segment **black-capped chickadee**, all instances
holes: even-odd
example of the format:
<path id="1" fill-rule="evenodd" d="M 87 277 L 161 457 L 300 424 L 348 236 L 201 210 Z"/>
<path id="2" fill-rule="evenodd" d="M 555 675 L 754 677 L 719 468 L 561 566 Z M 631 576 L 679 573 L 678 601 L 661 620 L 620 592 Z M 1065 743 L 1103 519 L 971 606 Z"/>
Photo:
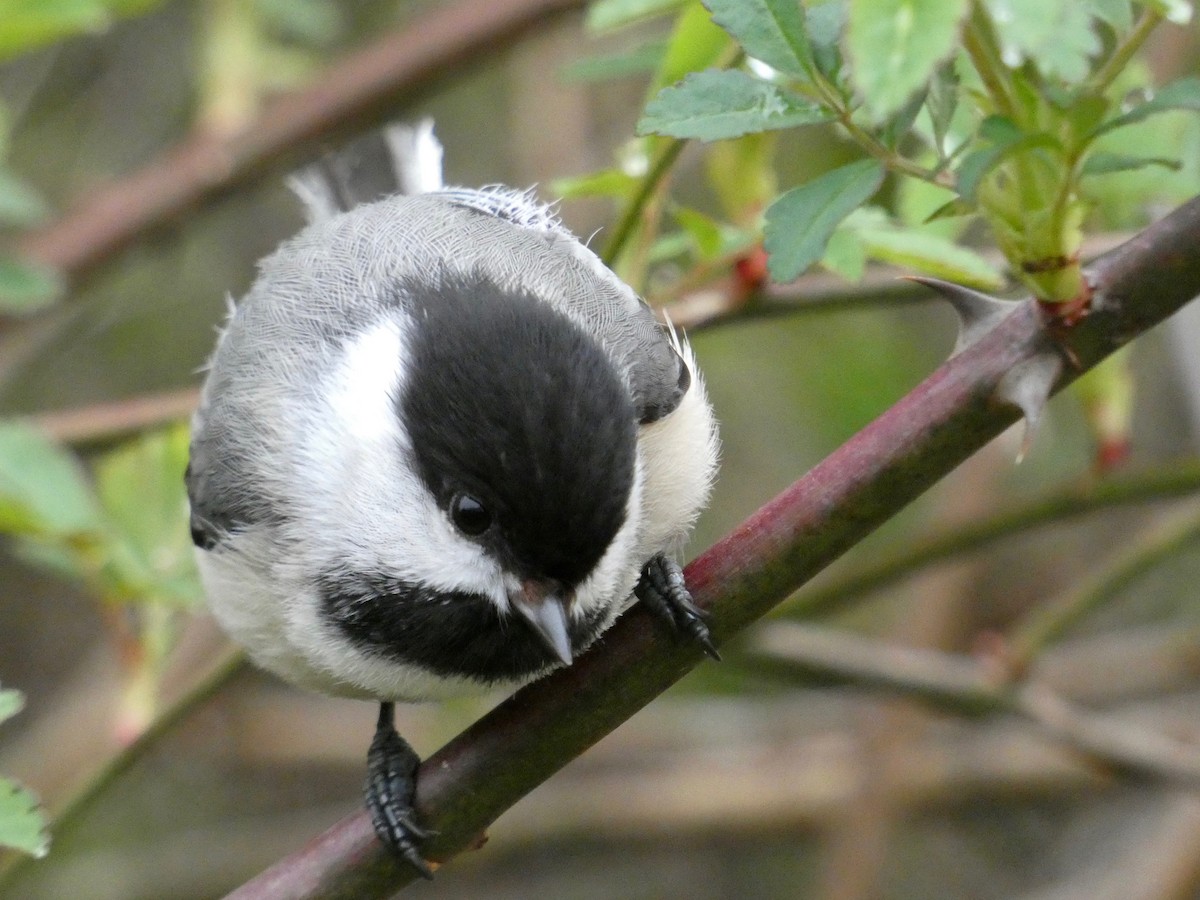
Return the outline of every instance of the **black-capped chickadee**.
<path id="1" fill-rule="evenodd" d="M 709 494 L 717 459 L 716 425 L 691 350 L 533 195 L 499 188 L 443 190 L 350 206 L 335 182 L 308 178 L 304 192 L 315 221 L 261 262 L 258 279 L 232 312 L 215 348 L 194 424 L 187 484 L 200 569 L 212 611 L 259 665 L 305 688 L 382 702 L 368 760 L 367 803 L 378 836 L 428 876 L 416 845 L 424 835 L 411 809 L 418 757 L 393 729 L 393 702 L 424 700 L 525 683 L 581 653 L 638 597 L 715 656 L 707 628 L 690 600 L 675 556 Z"/>

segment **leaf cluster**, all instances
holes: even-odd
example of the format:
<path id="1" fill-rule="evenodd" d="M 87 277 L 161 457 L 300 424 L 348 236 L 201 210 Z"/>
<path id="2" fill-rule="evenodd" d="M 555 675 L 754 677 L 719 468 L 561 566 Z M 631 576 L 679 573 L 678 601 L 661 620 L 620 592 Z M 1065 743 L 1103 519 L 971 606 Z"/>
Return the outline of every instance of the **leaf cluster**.
<path id="1" fill-rule="evenodd" d="M 740 240 L 718 240 L 731 226 L 703 220 L 694 211 L 676 219 L 699 259 L 712 259 L 755 240 L 761 226 L 774 280 L 789 281 L 818 261 L 852 278 L 871 257 L 984 288 L 1000 286 L 1002 277 L 976 254 L 956 241 L 976 219 L 985 222 L 1014 274 L 1043 301 L 1075 300 L 1082 291 L 1078 254 L 1089 206 L 1089 183 L 1120 173 L 1152 167 L 1179 168 L 1179 156 L 1139 153 L 1139 127 L 1162 112 L 1200 110 L 1200 78 L 1188 77 L 1152 90 L 1134 57 L 1160 21 L 1187 22 L 1192 6 L 1181 0 L 1038 0 L 831 0 L 801 5 L 793 0 L 705 0 L 706 25 L 719 27 L 729 44 L 707 55 L 714 61 L 681 73 L 660 63 L 638 130 L 641 135 L 712 143 L 709 175 Z M 772 152 L 777 132 L 816 127 L 831 128 L 854 145 L 861 156 L 776 196 Z M 668 9 L 679 11 L 668 49 L 704 18 L 698 3 L 599 0 L 589 18 L 594 27 L 615 29 Z M 628 178 L 566 184 L 567 191 L 608 193 L 628 202 L 636 193 Z M 879 196 L 889 174 L 896 177 L 901 209 L 863 206 Z M 752 141 L 757 157 L 715 148 Z M 759 186 L 731 204 L 731 184 Z M 761 222 L 746 213 L 766 210 Z"/>

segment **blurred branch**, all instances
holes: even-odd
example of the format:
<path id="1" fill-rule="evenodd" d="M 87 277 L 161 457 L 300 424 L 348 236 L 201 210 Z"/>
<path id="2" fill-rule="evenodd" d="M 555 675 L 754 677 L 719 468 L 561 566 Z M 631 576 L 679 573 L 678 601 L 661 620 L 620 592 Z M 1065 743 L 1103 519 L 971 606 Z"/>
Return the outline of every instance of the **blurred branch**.
<path id="1" fill-rule="evenodd" d="M 317 154 L 321 142 L 396 115 L 398 107 L 440 77 L 474 64 L 509 44 L 550 15 L 582 7 L 582 0 L 460 0 L 448 6 L 438 5 L 379 40 L 337 62 L 305 88 L 277 98 L 248 126 L 231 134 L 198 132 L 144 168 L 98 191 L 74 211 L 53 224 L 25 235 L 18 246 L 21 254 L 32 261 L 50 266 L 76 278 L 112 257 L 142 235 L 238 184 Z"/>
<path id="2" fill-rule="evenodd" d="M 144 429 L 187 419 L 195 408 L 198 401 L 198 391 L 195 387 L 177 390 L 140 395 L 122 400 L 39 414 L 32 418 L 33 424 L 56 441 L 67 443 L 87 443 L 116 439 Z"/>
<path id="3" fill-rule="evenodd" d="M 933 535 L 917 543 L 902 554 L 867 567 L 836 582 L 799 594 L 787 602 L 786 615 L 807 618 L 836 613 L 866 594 L 905 579 L 932 565 L 959 556 L 981 550 L 990 544 L 1027 531 L 1115 507 L 1173 499 L 1200 491 L 1200 459 L 1188 459 L 1171 466 L 1133 474 L 1117 474 L 1067 485 L 1021 506 L 1001 512 L 988 519 L 957 524 L 943 534 Z"/>
<path id="4" fill-rule="evenodd" d="M 1095 293 L 1094 310 L 1075 327 L 1048 334 L 1038 305 L 1027 300 L 979 340 L 946 362 L 898 403 L 691 564 L 686 573 L 697 603 L 711 611 L 713 633 L 720 642 L 741 631 L 1016 420 L 1016 410 L 993 399 L 1002 378 L 1017 366 L 1060 352 L 1072 362 L 1051 387 L 1056 390 L 1200 293 L 1200 199 L 1194 199 L 1088 268 Z M 436 833 L 422 848 L 429 858 L 443 861 L 479 843 L 482 832 L 499 814 L 666 689 L 702 659 L 697 648 L 671 640 L 645 611 L 635 607 L 572 665 L 518 692 L 425 762 L 420 771 L 416 802 L 422 823 Z M 359 811 L 237 890 L 235 898 L 390 896 L 415 875 L 376 841 L 366 814 Z M 1039 714 L 1048 721 L 1062 713 L 1044 704 Z"/>
<path id="5" fill-rule="evenodd" d="M 965 656 L 903 647 L 828 629 L 791 623 L 774 623 L 754 639 L 752 649 L 810 679 L 814 676 L 839 683 L 884 688 L 963 714 L 1015 713 L 1035 722 L 1055 738 L 1098 759 L 1134 773 L 1178 781 L 1191 788 L 1200 788 L 1200 745 L 1134 723 L 1083 711 L 1037 678 L 1018 683 L 1009 682 L 1000 668 Z"/>

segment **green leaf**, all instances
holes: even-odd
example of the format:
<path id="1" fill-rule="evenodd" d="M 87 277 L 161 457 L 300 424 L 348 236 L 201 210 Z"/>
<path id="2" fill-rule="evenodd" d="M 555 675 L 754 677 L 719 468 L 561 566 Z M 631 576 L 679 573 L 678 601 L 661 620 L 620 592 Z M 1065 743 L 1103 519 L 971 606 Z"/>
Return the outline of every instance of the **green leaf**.
<path id="1" fill-rule="evenodd" d="M 869 229 L 858 232 L 868 257 L 983 290 L 998 290 L 1004 286 L 1004 280 L 989 263 L 973 251 L 937 235 L 917 230 L 881 229 Z"/>
<path id="2" fill-rule="evenodd" d="M 343 30 L 342 15 L 337 5 L 329 0 L 254 0 L 257 10 L 271 28 L 284 37 L 315 47 L 328 46 L 340 36 Z"/>
<path id="3" fill-rule="evenodd" d="M 779 191 L 773 160 L 779 134 L 772 132 L 762 132 L 711 144 L 705 157 L 705 168 L 708 182 L 720 202 L 721 211 L 727 220 L 753 229 L 758 227 L 762 212 Z"/>
<path id="4" fill-rule="evenodd" d="M 925 99 L 925 104 L 929 117 L 935 145 L 935 151 L 941 160 L 948 152 L 946 142 L 957 107 L 960 93 L 958 72 L 951 62 L 937 68 L 929 84 Z"/>
<path id="5" fill-rule="evenodd" d="M 961 197 L 968 202 L 973 202 L 980 183 L 985 176 L 1011 155 L 1040 147 L 1051 149 L 1061 149 L 1054 138 L 1044 133 L 1027 134 L 1021 131 L 1015 123 L 1005 117 L 992 115 L 980 125 L 979 136 L 992 144 L 972 151 L 963 158 L 957 169 L 957 188 Z"/>
<path id="6" fill-rule="evenodd" d="M 840 222 L 878 190 L 884 178 L 884 167 L 876 160 L 860 160 L 831 171 L 782 195 L 766 213 L 765 242 L 772 279 L 780 282 L 791 281 L 824 255 L 829 239 Z"/>
<path id="7" fill-rule="evenodd" d="M 847 44 L 853 67 L 853 77 L 862 95 L 866 109 L 876 121 L 882 121 L 902 107 L 914 94 L 928 83 L 935 70 L 955 49 L 959 24 L 969 7 L 969 0 L 859 0 L 851 5 Z"/>
<path id="8" fill-rule="evenodd" d="M 842 65 L 841 45 L 849 14 L 849 0 L 829 0 L 806 10 L 806 25 L 815 67 L 832 81 L 836 82 Z"/>
<path id="9" fill-rule="evenodd" d="M 1078 0 L 985 0 L 999 36 L 1005 60 L 1013 68 L 1018 68 L 1021 61 L 1029 61 L 1045 76 L 1073 83 L 1081 81 L 1090 73 L 1090 59 L 1101 51 L 1101 43 L 1094 30 L 1093 18 L 1086 5 Z"/>
<path id="10" fill-rule="evenodd" d="M 592 197 L 605 197 L 617 199 L 626 199 L 631 196 L 640 183 L 639 179 L 616 168 L 610 168 L 590 173 L 557 179 L 550 185 L 554 195 L 566 199 L 572 199 Z"/>
<path id="11" fill-rule="evenodd" d="M 714 23 L 706 10 L 698 0 L 694 0 L 682 10 L 675 24 L 659 69 L 652 83 L 652 92 L 682 80 L 687 74 L 714 66 L 731 46 L 732 42 L 728 34 Z"/>
<path id="12" fill-rule="evenodd" d="M 0 530 L 18 534 L 69 537 L 100 528 L 100 518 L 94 496 L 76 458 L 31 426 L 18 422 L 0 423 Z"/>
<path id="13" fill-rule="evenodd" d="M 43 858 L 49 850 L 49 839 L 46 820 L 39 806 L 39 801 L 34 794 L 11 780 L 0 778 L 0 846 L 17 850 L 37 858 Z"/>
<path id="14" fill-rule="evenodd" d="M 65 286 L 61 277 L 51 269 L 0 257 L 0 315 L 25 315 L 35 313 L 51 306 L 62 296 Z"/>
<path id="15" fill-rule="evenodd" d="M 96 466 L 97 490 L 102 504 L 112 525 L 113 550 L 123 584 L 118 586 L 122 594 L 157 596 L 189 605 L 200 598 L 194 575 L 192 546 L 188 526 L 188 504 L 182 475 L 187 464 L 189 432 L 186 426 L 181 425 L 170 429 L 143 434 L 104 456 Z"/>
<path id="16" fill-rule="evenodd" d="M 1095 17 L 1107 23 L 1117 35 L 1123 35 L 1131 29 L 1133 22 L 1133 4 L 1128 0 L 1086 0 L 1085 4 Z"/>
<path id="17" fill-rule="evenodd" d="M 49 207 L 41 196 L 25 182 L 19 179 L 9 170 L 0 165 L 0 225 L 27 226 L 36 224 L 46 219 L 49 214 Z"/>
<path id="18" fill-rule="evenodd" d="M 116 16 L 135 15 L 145 11 L 162 0 L 0 0 L 0 60 L 10 57 L 75 34 L 101 32 L 109 27 Z"/>
<path id="19" fill-rule="evenodd" d="M 653 133 L 707 141 L 737 137 L 745 134 L 825 122 L 832 118 L 831 114 L 816 104 L 780 86 L 761 80 L 739 70 L 714 70 L 692 74 L 679 84 L 665 89 L 651 100 L 637 126 L 638 134 Z"/>
<path id="20" fill-rule="evenodd" d="M 11 718 L 21 711 L 24 706 L 24 698 L 20 691 L 12 689 L 0 689 L 0 724 Z"/>
<path id="21" fill-rule="evenodd" d="M 39 808 L 38 800 L 32 793 L 8 779 L 0 778 L 0 846 L 17 850 L 39 858 L 45 856 L 49 843 L 45 819 Z M 23 708 L 24 698 L 20 692 L 12 689 L 0 689 L 0 724 L 17 714 Z"/>
<path id="22" fill-rule="evenodd" d="M 689 0 L 600 0 L 589 5 L 586 16 L 586 28 L 595 33 L 610 31 L 626 27 L 637 22 L 673 11 L 683 6 Z"/>
<path id="23" fill-rule="evenodd" d="M 862 278 L 866 264 L 866 250 L 857 232 L 853 228 L 838 227 L 830 237 L 820 263 L 823 267 L 840 275 L 848 281 L 857 282 Z"/>
<path id="24" fill-rule="evenodd" d="M 806 31 L 804 9 L 799 0 L 705 0 L 705 4 L 712 14 L 713 21 L 728 32 L 743 48 L 747 54 L 786 74 L 798 77 L 811 77 L 814 70 L 814 62 Z"/>
<path id="25" fill-rule="evenodd" d="M 574 60 L 560 70 L 564 80 L 572 82 L 585 83 L 604 81 L 644 74 L 655 71 L 661 64 L 667 47 L 666 42 L 657 41 L 643 44 L 629 50 L 615 53 L 594 55 Z"/>
<path id="26" fill-rule="evenodd" d="M 672 210 L 672 214 L 676 221 L 690 237 L 701 259 L 711 259 L 719 253 L 723 244 L 721 227 L 714 219 L 696 210 L 681 206 L 675 206 Z"/>
<path id="27" fill-rule="evenodd" d="M 1080 171 L 1081 175 L 1086 176 L 1136 170 L 1151 166 L 1159 166 L 1178 171 L 1183 167 L 1181 161 L 1173 159 L 1160 157 L 1142 157 L 1102 152 L 1095 152 L 1088 157 Z"/>
<path id="28" fill-rule="evenodd" d="M 1153 115 L 1172 110 L 1200 111 L 1200 77 L 1190 76 L 1168 84 L 1159 90 L 1148 100 L 1134 107 L 1127 112 L 1100 125 L 1093 134 L 1092 137 L 1140 122 Z"/>

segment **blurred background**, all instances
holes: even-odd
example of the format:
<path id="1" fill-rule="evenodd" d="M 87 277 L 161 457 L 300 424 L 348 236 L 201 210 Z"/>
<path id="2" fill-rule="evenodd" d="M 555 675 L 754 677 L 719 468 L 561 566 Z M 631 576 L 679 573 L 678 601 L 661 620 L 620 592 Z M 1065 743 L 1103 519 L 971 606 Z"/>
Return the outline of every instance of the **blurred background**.
<path id="1" fill-rule="evenodd" d="M 1200 797 L 1175 781 L 1129 775 L 1024 717 L 835 666 L 788 662 L 795 645 L 845 660 L 884 646 L 933 650 L 982 667 L 1038 629 L 1047 608 L 1074 611 L 1025 663 L 1054 696 L 1129 724 L 1130 733 L 1200 738 L 1200 567 L 1197 442 L 1200 431 L 1200 319 L 1192 309 L 1135 343 L 1121 367 L 1131 399 L 1098 424 L 1080 391 L 1056 398 L 1021 464 L 1019 427 L 996 441 L 725 651 L 722 665 L 706 664 L 498 820 L 487 844 L 410 889 L 414 897 L 699 898 L 1200 898 Z M 352 127 L 309 138 L 69 276 L 65 291 L 0 317 L 0 417 L 38 427 L 40 439 L 15 426 L 0 438 L 0 488 L 69 520 L 103 518 L 106 538 L 84 540 L 23 527 L 0 505 L 0 686 L 22 692 L 25 709 L 0 725 L 0 775 L 26 784 L 53 813 L 72 801 L 108 760 L 225 658 L 226 645 L 202 609 L 191 569 L 180 480 L 192 393 L 228 302 L 250 286 L 258 259 L 302 225 L 301 209 L 282 182 L 288 167 L 387 120 L 435 119 L 449 183 L 533 185 L 550 200 L 563 179 L 606 168 L 628 152 L 650 76 L 636 49 L 667 38 L 673 22 L 662 17 L 606 33 L 586 26 L 583 6 L 562 2 L 556 12 L 379 104 Z M 36 211 L 10 229 L 11 247 L 36 247 L 39 233 L 116 182 L 171 159 L 176 147 L 239 133 L 279 94 L 314 83 L 356 51 L 454 3 L 212 0 L 107 5 L 124 9 L 0 64 L 4 169 L 33 193 Z M 16 898 L 202 898 L 219 896 L 358 807 L 374 707 L 304 694 L 243 666 L 227 673 L 55 839 L 46 857 L 9 873 L 0 894 Z M 801 278 L 788 314 L 698 320 L 690 334 L 723 430 L 723 474 L 688 552 L 697 554 L 911 389 L 952 351 L 957 327 L 953 312 L 888 271 L 871 268 L 858 284 L 821 270 Z M 1097 200 L 1088 239 L 1103 248 L 1195 193 L 1200 134 L 1193 112 L 1159 119 L 1162 136 L 1189 160 L 1183 169 L 1133 173 Z M 397 727 L 425 757 L 501 698 L 400 708 Z M 851 150 L 828 127 L 783 136 L 774 154 L 782 187 L 849 157 Z M 1194 26 L 1162 28 L 1143 55 L 1157 82 L 1196 72 L 1200 51 Z M 673 190 L 699 210 L 718 205 L 694 146 L 680 159 Z M 562 218 L 581 236 L 612 227 L 613 203 L 601 197 L 566 200 Z M 679 274 L 667 261 L 643 286 L 650 294 Z M 897 570 L 868 584 L 854 579 L 894 560 Z"/>

